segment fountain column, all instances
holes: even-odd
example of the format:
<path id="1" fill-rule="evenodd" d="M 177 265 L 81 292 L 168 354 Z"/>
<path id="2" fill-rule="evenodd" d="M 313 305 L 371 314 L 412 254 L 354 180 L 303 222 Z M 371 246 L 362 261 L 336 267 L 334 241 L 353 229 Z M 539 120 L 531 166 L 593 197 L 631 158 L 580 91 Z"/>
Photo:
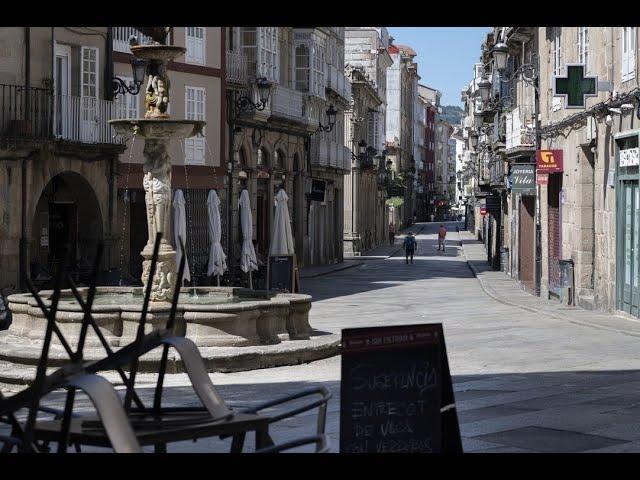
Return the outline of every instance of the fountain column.
<path id="1" fill-rule="evenodd" d="M 145 72 L 148 79 L 145 91 L 145 101 L 146 113 L 143 119 L 127 119 L 113 120 L 109 122 L 118 134 L 128 137 L 134 134 L 144 139 L 143 187 L 145 191 L 145 197 L 148 231 L 148 241 L 141 253 L 143 260 L 142 284 L 146 287 L 149 281 L 153 282 L 150 300 L 171 302 L 173 296 L 176 279 L 176 251 L 170 243 L 171 193 L 171 159 L 169 153 L 169 143 L 171 139 L 181 140 L 199 134 L 205 125 L 205 121 L 187 120 L 172 120 L 168 114 L 170 81 L 167 72 L 167 63 L 186 52 L 185 48 L 156 42 L 151 45 L 137 45 L 135 41 L 131 46 L 131 51 L 137 57 L 149 61 Z M 153 254 L 153 249 L 156 236 L 161 231 L 162 237 L 154 279 L 149 280 L 149 272 Z M 164 35 L 167 29 L 158 26 Z"/>
<path id="2" fill-rule="evenodd" d="M 176 251 L 167 240 L 170 236 L 171 179 L 171 163 L 168 151 L 169 140 L 161 138 L 147 138 L 145 142 L 143 153 L 145 158 L 143 169 L 143 185 L 145 192 L 145 198 L 148 230 L 149 234 L 148 241 L 141 253 L 144 259 L 143 264 L 142 283 L 147 286 L 156 233 L 161 232 L 162 236 L 157 265 L 152 287 L 151 296 L 151 301 L 171 301 L 175 282 L 176 270 Z"/>

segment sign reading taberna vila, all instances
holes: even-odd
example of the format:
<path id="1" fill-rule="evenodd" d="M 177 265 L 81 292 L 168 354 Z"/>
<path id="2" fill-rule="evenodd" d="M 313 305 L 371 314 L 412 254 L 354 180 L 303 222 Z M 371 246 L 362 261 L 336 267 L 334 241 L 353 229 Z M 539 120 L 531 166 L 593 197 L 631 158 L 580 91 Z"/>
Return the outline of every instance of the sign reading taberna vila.
<path id="1" fill-rule="evenodd" d="M 536 195 L 536 186 L 535 177 L 536 173 L 534 164 L 515 164 L 511 166 L 511 172 L 510 176 L 512 192 L 527 195 Z"/>
<path id="2" fill-rule="evenodd" d="M 558 149 L 554 150 L 536 150 L 536 168 L 538 173 L 554 173 L 563 172 L 563 151 Z"/>
<path id="3" fill-rule="evenodd" d="M 593 97 L 597 96 L 597 88 L 598 84 L 596 76 L 585 76 L 584 65 L 580 64 L 566 64 L 567 76 L 554 76 L 554 96 L 558 96 L 565 97 L 565 102 L 566 108 L 584 108 L 586 101 L 586 97 Z"/>
<path id="4" fill-rule="evenodd" d="M 340 391 L 340 453 L 463 453 L 452 383 L 445 346 L 442 324 L 422 324 L 348 329 L 342 330 L 341 384 Z"/>

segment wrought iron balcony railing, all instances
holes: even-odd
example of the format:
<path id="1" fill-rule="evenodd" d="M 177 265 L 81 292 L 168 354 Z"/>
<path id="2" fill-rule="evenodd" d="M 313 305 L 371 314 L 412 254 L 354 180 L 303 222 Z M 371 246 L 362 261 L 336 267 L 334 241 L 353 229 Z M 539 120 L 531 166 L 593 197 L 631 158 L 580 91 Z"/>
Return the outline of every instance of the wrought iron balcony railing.
<path id="1" fill-rule="evenodd" d="M 56 95 L 50 90 L 38 88 L 26 88 L 22 86 L 0 84 L 0 139 L 3 144 L 12 144 L 57 139 L 90 144 L 123 144 L 123 139 L 115 136 L 115 132 L 108 122 L 112 118 L 125 118 L 128 114 L 127 109 L 118 108 L 115 102 L 103 100 L 93 97 L 83 97 Z"/>
<path id="2" fill-rule="evenodd" d="M 36 88 L 27 88 L 17 85 L 0 84 L 0 138 L 4 144 L 25 141 L 43 140 L 51 137 L 53 124 L 53 107 L 51 90 Z"/>

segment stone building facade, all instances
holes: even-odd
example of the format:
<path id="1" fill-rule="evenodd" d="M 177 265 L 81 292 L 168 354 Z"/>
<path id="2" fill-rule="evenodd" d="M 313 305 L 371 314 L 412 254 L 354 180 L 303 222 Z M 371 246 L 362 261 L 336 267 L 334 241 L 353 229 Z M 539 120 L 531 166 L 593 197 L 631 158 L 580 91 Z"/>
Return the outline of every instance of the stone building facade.
<path id="1" fill-rule="evenodd" d="M 110 45 L 107 27 L 5 27 L 0 30 L 0 51 L 4 52 L 0 66 L 0 219 L 0 287 L 4 293 L 26 288 L 25 280 L 28 276 L 39 286 L 49 286 L 58 264 L 64 260 L 65 245 L 70 244 L 71 271 L 81 282 L 90 268 L 98 242 L 104 242 L 106 247 L 101 267 L 103 272 L 117 268 L 117 224 L 116 185 L 118 156 L 125 148 L 106 122 L 118 114 L 110 92 Z"/>
<path id="2" fill-rule="evenodd" d="M 392 220 L 397 227 L 405 226 L 411 224 L 413 218 L 415 193 L 414 193 L 415 159 L 413 155 L 414 147 L 414 142 L 413 138 L 414 128 L 415 99 L 417 95 L 417 65 L 413 60 L 417 53 L 410 47 L 391 43 L 387 49 L 393 61 L 387 72 L 387 105 L 386 128 L 386 148 L 390 159 L 392 163 L 393 179 L 401 189 L 403 204 L 398 208 L 393 209 Z"/>
<path id="3" fill-rule="evenodd" d="M 485 63 L 492 78 L 492 103 L 497 121 L 493 122 L 495 141 L 505 140 L 505 154 L 510 172 L 524 164 L 536 167 L 535 150 L 550 150 L 564 159 L 558 171 L 538 178 L 535 193 L 519 194 L 509 188 L 506 216 L 504 246 L 511 246 L 508 270 L 533 293 L 567 302 L 569 292 L 566 287 L 573 286 L 575 303 L 586 308 L 625 313 L 635 317 L 640 316 L 637 293 L 640 275 L 637 246 L 640 241 L 636 226 L 640 223 L 638 183 L 638 121 L 637 27 L 495 27 L 487 37 Z M 586 76 L 597 76 L 598 83 L 590 95 L 584 97 L 584 106 L 568 108 L 567 97 L 554 96 L 554 77 L 567 76 L 571 65 L 583 66 L 583 70 L 571 70 Z M 501 73 L 512 93 L 496 92 L 496 70 L 491 62 L 490 50 L 498 42 L 505 43 L 509 50 L 506 72 Z M 571 261 L 573 265 L 573 283 L 565 286 L 560 268 L 561 261 Z M 468 104 L 475 103 L 478 98 L 468 95 Z"/>
<path id="4" fill-rule="evenodd" d="M 344 77 L 344 27 L 320 27 L 309 29 L 286 27 L 231 27 L 226 29 L 227 106 L 230 114 L 227 129 L 229 165 L 232 169 L 231 196 L 231 234 L 230 245 L 233 259 L 239 258 L 241 241 L 237 200 L 241 189 L 247 188 L 250 194 L 254 221 L 254 237 L 259 263 L 266 265 L 274 213 L 274 196 L 282 185 L 289 196 L 289 206 L 298 265 L 319 265 L 341 261 L 343 254 L 343 177 L 351 166 L 350 151 L 344 146 L 344 112 L 348 107 L 351 94 L 349 81 Z M 271 84 L 271 92 L 266 107 L 261 110 L 236 111 L 238 98 L 246 97 L 259 102 L 256 78 L 266 78 Z M 329 132 L 319 130 L 319 125 L 328 126 L 327 111 L 331 105 L 337 110 L 335 124 Z M 325 193 L 321 199 L 310 196 L 314 184 Z"/>
<path id="5" fill-rule="evenodd" d="M 388 35 L 384 27 L 348 27 L 345 32 L 345 68 L 352 87 L 351 105 L 345 116 L 345 143 L 352 153 L 352 162 L 350 174 L 345 176 L 345 185 L 344 244 L 345 254 L 360 255 L 365 251 L 387 242 L 388 218 L 386 183 L 387 174 L 386 169 L 385 130 L 386 106 L 386 71 L 392 62 L 387 50 L 388 44 Z"/>

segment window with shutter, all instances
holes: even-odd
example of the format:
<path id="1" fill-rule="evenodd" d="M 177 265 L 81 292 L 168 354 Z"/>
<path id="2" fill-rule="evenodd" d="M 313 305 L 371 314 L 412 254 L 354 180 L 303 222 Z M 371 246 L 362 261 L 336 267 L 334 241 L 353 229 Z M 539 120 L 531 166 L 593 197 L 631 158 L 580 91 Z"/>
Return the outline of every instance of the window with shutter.
<path id="1" fill-rule="evenodd" d="M 578 62 L 585 66 L 585 72 L 589 72 L 589 31 L 588 27 L 578 27 L 577 31 L 578 35 L 577 43 L 578 57 Z"/>
<path id="2" fill-rule="evenodd" d="M 325 62 L 326 50 L 324 46 L 316 42 L 313 46 L 313 68 L 312 89 L 312 93 L 317 96 L 323 98 L 325 97 Z"/>
<path id="3" fill-rule="evenodd" d="M 561 31 L 561 27 L 554 27 L 554 38 L 553 42 L 554 58 L 554 68 L 553 72 L 556 76 L 562 74 L 562 52 Z"/>
<path id="4" fill-rule="evenodd" d="M 259 32 L 257 36 L 258 42 L 259 58 L 257 76 L 266 77 L 269 81 L 278 82 L 279 78 L 278 31 L 278 27 L 258 27 Z"/>
<path id="5" fill-rule="evenodd" d="M 627 80 L 630 80 L 636 76 L 636 27 L 627 27 L 627 31 L 629 32 L 629 36 L 628 45 L 629 45 L 628 56 L 629 60 L 628 61 L 628 73 Z"/>
<path id="6" fill-rule="evenodd" d="M 256 77 L 258 69 L 257 66 L 257 44 L 258 46 L 257 29 L 254 27 L 241 27 L 241 40 L 242 50 L 247 60 L 247 75 L 250 77 Z"/>
<path id="7" fill-rule="evenodd" d="M 622 57 L 621 62 L 622 66 L 621 73 L 621 81 L 627 81 L 635 78 L 636 62 L 636 27 L 623 27 L 622 32 Z"/>
<path id="8" fill-rule="evenodd" d="M 81 96 L 98 98 L 98 77 L 97 73 L 98 63 L 98 49 L 95 47 L 82 47 L 81 52 Z"/>
<path id="9" fill-rule="evenodd" d="M 185 31 L 186 37 L 185 42 L 186 48 L 185 61 L 188 63 L 201 64 L 205 63 L 205 27 L 185 27 Z"/>
<path id="10" fill-rule="evenodd" d="M 185 86 L 185 115 L 187 120 L 205 120 L 205 109 L 206 101 L 205 89 L 201 87 L 195 87 Z M 205 154 L 205 144 L 204 127 L 202 132 L 196 136 L 185 139 L 185 164 L 204 164 Z"/>
<path id="11" fill-rule="evenodd" d="M 303 44 L 296 46 L 295 53 L 295 70 L 296 90 L 307 93 L 309 92 L 310 71 L 309 50 L 307 46 Z"/>

